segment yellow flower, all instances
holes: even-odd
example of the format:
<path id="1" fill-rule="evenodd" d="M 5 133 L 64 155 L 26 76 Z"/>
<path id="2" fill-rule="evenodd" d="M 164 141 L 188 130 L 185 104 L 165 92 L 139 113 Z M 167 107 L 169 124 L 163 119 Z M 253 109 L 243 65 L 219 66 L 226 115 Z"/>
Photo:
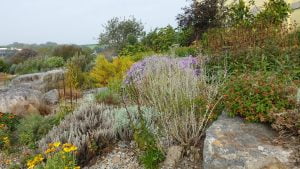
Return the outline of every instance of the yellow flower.
<path id="1" fill-rule="evenodd" d="M 63 148 L 68 147 L 74 146 L 73 145 L 69 143 L 64 143 L 66 144 L 63 144 L 62 148 L 63 146 Z"/>
<path id="2" fill-rule="evenodd" d="M 78 150 L 77 149 L 77 147 L 69 143 L 65 143 L 67 144 L 63 144 L 63 151 L 66 152 L 70 152 Z"/>
<path id="3" fill-rule="evenodd" d="M 4 162 L 8 165 L 12 164 L 11 163 L 11 160 L 7 160 Z"/>
<path id="4" fill-rule="evenodd" d="M 80 169 L 80 166 L 76 166 L 76 167 L 73 168 L 75 169 Z"/>
<path id="5" fill-rule="evenodd" d="M 56 148 L 60 146 L 62 144 L 59 142 L 56 142 L 48 144 L 48 146 L 49 148 L 56 147 Z"/>
<path id="6" fill-rule="evenodd" d="M 5 128 L 7 126 L 4 124 L 0 124 L 0 129 Z"/>
<path id="7" fill-rule="evenodd" d="M 5 144 L 5 145 L 9 145 L 10 141 L 8 137 L 3 137 L 3 139 L 2 139 Z"/>
<path id="8" fill-rule="evenodd" d="M 34 159 L 28 161 L 27 164 L 28 169 L 32 169 L 39 163 L 44 160 L 44 157 L 40 154 L 36 156 L 33 158 Z"/>
<path id="9" fill-rule="evenodd" d="M 78 150 L 77 149 L 77 147 L 76 146 L 73 146 L 64 148 L 63 149 L 64 152 L 70 152 Z"/>
<path id="10" fill-rule="evenodd" d="M 52 148 L 48 148 L 45 152 L 45 154 L 51 153 L 56 151 L 56 150 L 53 146 Z"/>
<path id="11" fill-rule="evenodd" d="M 62 144 L 59 142 L 54 142 L 53 145 L 54 147 L 58 147 Z"/>

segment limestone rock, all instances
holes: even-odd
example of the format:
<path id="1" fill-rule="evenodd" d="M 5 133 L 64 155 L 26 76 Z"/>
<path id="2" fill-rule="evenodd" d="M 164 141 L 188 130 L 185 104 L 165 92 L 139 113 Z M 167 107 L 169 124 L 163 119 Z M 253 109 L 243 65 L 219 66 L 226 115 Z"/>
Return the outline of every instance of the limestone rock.
<path id="1" fill-rule="evenodd" d="M 47 105 L 48 104 L 53 105 L 58 103 L 59 101 L 59 91 L 56 89 L 52 89 L 54 90 L 51 90 L 48 92 L 44 94 L 43 98 Z"/>
<path id="2" fill-rule="evenodd" d="M 206 132 L 206 136 L 204 144 L 203 157 L 203 165 L 204 169 L 265 169 L 281 169 L 290 168 L 291 162 L 289 158 L 293 150 L 284 149 L 283 147 L 272 144 L 272 140 L 276 138 L 276 133 L 270 128 L 262 124 L 246 123 L 240 118 L 230 118 L 223 114 L 210 126 Z"/>
<path id="3" fill-rule="evenodd" d="M 43 104 L 42 99 L 42 93 L 39 91 L 27 88 L 23 88 L 22 87 L 18 88 L 11 88 L 3 90 L 0 91 L 0 112 L 7 113 L 7 112 L 12 113 L 19 115 L 23 115 L 29 111 L 34 112 L 40 109 L 40 106 Z"/>
<path id="4" fill-rule="evenodd" d="M 22 75 L 15 78 L 11 81 L 11 87 L 18 87 L 29 88 L 41 91 L 42 92 L 46 92 L 50 90 L 58 87 L 58 82 L 62 80 L 64 75 L 64 73 L 65 71 L 61 69 L 56 69 L 58 70 L 54 70 L 46 72 L 30 74 Z"/>
<path id="5" fill-rule="evenodd" d="M 167 154 L 166 159 L 164 162 L 164 168 L 175 168 L 176 165 L 180 160 L 182 156 L 183 151 L 183 147 L 179 146 L 171 146 L 168 150 Z"/>

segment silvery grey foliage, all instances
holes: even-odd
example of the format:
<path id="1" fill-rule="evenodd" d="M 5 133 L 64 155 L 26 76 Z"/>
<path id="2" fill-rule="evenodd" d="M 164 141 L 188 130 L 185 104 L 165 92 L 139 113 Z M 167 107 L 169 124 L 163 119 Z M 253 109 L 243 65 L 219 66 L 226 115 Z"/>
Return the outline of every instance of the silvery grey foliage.
<path id="1" fill-rule="evenodd" d="M 83 104 L 81 107 L 69 115 L 57 126 L 52 129 L 44 138 L 39 141 L 39 146 L 42 150 L 46 149 L 48 144 L 57 141 L 64 143 L 72 143 L 78 147 L 79 156 L 84 156 L 85 158 L 89 158 L 89 154 L 94 152 L 96 147 L 96 149 L 100 148 L 106 144 L 111 142 L 116 139 L 116 134 L 114 131 L 113 123 L 114 119 L 113 114 L 110 113 L 110 106 L 91 104 Z"/>
<path id="2" fill-rule="evenodd" d="M 117 108 L 110 111 L 114 114 L 115 124 L 114 122 L 114 127 L 115 131 L 122 140 L 126 140 L 131 138 L 133 133 L 133 132 L 127 112 L 125 108 Z M 159 114 L 152 109 L 147 107 L 141 107 L 143 117 L 145 121 L 147 126 L 151 131 L 151 132 L 156 133 L 157 131 L 157 126 L 155 126 L 155 123 L 157 118 Z M 138 110 L 138 106 L 129 106 L 127 109 L 130 114 L 133 121 L 133 125 L 138 125 L 140 121 L 139 122 Z"/>
<path id="3" fill-rule="evenodd" d="M 44 138 L 40 140 L 38 144 L 41 150 L 45 150 L 48 144 L 54 142 L 59 141 L 63 143 L 71 143 L 78 147 L 79 156 L 81 160 L 86 160 L 90 158 L 96 150 L 98 150 L 121 139 L 122 140 L 127 140 L 132 138 L 133 132 L 127 112 L 125 108 L 113 108 L 107 105 L 91 103 L 87 103 L 82 105 L 77 110 L 70 114 L 57 126 L 52 129 Z M 151 108 L 142 107 L 143 117 L 149 127 L 154 131 L 155 129 L 154 124 L 157 113 L 155 113 Z M 134 124 L 138 124 L 137 106 L 131 106 L 127 108 L 132 118 Z"/>

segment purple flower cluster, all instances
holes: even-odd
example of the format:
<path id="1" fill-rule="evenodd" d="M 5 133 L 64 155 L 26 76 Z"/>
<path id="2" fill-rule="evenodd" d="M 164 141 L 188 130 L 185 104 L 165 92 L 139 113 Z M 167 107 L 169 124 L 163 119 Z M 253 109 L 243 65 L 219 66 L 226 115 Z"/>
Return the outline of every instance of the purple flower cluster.
<path id="1" fill-rule="evenodd" d="M 126 79 L 125 80 L 125 84 L 129 84 L 132 81 L 136 83 L 140 83 L 147 75 L 150 72 L 158 71 L 162 68 L 160 67 L 161 63 L 166 64 L 172 66 L 176 66 L 181 69 L 184 70 L 191 72 L 195 75 L 198 76 L 200 75 L 200 69 L 198 65 L 199 62 L 198 62 L 197 58 L 191 57 L 193 56 L 182 58 L 175 58 L 165 57 L 153 56 L 144 59 L 134 64 L 127 73 Z"/>

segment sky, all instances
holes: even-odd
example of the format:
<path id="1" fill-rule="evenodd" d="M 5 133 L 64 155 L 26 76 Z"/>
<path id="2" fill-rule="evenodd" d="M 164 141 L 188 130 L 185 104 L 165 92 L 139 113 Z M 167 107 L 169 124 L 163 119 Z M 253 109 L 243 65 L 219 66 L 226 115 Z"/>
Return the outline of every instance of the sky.
<path id="1" fill-rule="evenodd" d="M 126 17 L 133 16 L 142 22 L 145 26 L 145 30 L 148 31 L 157 27 L 161 27 L 169 25 L 176 26 L 176 15 L 181 12 L 181 8 L 187 5 L 187 0 L 0 0 L 0 45 L 6 45 L 14 42 L 27 43 L 44 43 L 49 41 L 64 44 L 96 44 L 98 36 L 103 30 L 103 25 L 109 20 L 114 17 Z"/>

